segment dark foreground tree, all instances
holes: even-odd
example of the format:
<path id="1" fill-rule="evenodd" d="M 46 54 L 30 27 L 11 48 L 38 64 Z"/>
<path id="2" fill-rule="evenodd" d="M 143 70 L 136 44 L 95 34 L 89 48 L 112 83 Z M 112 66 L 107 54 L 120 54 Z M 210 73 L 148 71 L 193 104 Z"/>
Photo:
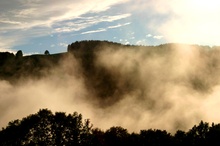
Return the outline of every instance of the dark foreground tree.
<path id="1" fill-rule="evenodd" d="M 87 119 L 85 125 L 82 121 L 82 115 L 75 112 L 72 114 L 67 115 L 64 113 L 55 113 L 55 116 L 50 110 L 44 109 L 38 112 L 37 114 L 31 115 L 21 120 L 16 120 L 9 123 L 7 127 L 2 129 L 0 133 L 0 146 L 19 145 L 77 145 L 75 146 L 86 144 L 85 135 L 89 135 L 91 131 L 91 126 Z"/>
<path id="2" fill-rule="evenodd" d="M 72 114 L 67 114 L 63 112 L 56 112 L 54 115 L 49 109 L 42 109 L 35 114 L 30 115 L 26 117 L 21 120 L 15 120 L 8 123 L 7 127 L 3 128 L 0 132 L 0 146 L 33 145 L 54 145 L 58 146 L 62 145 L 81 146 L 138 146 L 162 146 L 166 145 L 171 146 L 209 146 L 220 145 L 220 124 L 214 124 L 213 122 L 211 128 L 208 123 L 202 121 L 197 125 L 193 126 L 188 132 L 186 132 L 179 130 L 173 135 L 164 130 L 154 129 L 145 130 L 141 130 L 140 133 L 135 133 L 129 134 L 127 130 L 119 126 L 110 128 L 105 131 L 103 131 L 97 128 L 92 128 L 92 125 L 88 119 L 84 120 L 82 119 L 82 115 L 75 112 Z"/>
<path id="3" fill-rule="evenodd" d="M 122 145 L 121 146 L 127 145 L 130 144 L 126 142 L 128 142 L 129 135 L 127 131 L 128 130 L 121 127 L 111 127 L 110 129 L 105 132 L 105 141 L 107 145 L 108 146 Z"/>

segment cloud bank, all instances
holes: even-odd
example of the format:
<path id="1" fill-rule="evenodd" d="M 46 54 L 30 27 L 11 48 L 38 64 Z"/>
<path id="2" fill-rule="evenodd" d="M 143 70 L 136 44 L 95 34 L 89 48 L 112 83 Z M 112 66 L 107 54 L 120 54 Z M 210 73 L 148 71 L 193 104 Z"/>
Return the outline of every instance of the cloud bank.
<path id="1" fill-rule="evenodd" d="M 113 6 L 119 4 L 127 2 L 123 0 L 113 0 L 99 1 L 101 0 L 91 1 L 85 0 L 78 2 L 79 1 L 66 0 L 62 1 L 56 0 L 50 0 L 46 1 L 38 0 L 18 0 L 20 1 L 13 0 L 9 0 L 6 2 L 0 2 L 0 32 L 3 32 L 5 34 L 0 34 L 1 39 L 3 43 L 0 44 L 0 49 L 9 49 L 16 45 L 20 45 L 28 42 L 30 38 L 34 38 L 39 37 L 50 35 L 52 33 L 71 32 L 80 30 L 101 22 L 106 21 L 113 21 L 121 19 L 128 16 L 128 14 L 112 14 L 114 15 L 107 14 L 101 14 Z M 88 14 L 94 14 L 90 17 L 85 17 L 83 16 Z"/>

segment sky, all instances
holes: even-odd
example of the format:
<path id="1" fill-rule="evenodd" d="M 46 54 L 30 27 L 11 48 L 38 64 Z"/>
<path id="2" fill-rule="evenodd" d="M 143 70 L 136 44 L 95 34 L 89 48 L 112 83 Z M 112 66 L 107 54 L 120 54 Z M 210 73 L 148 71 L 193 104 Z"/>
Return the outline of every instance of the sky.
<path id="1" fill-rule="evenodd" d="M 22 50 L 24 54 L 42 54 L 47 50 L 51 53 L 67 52 L 67 45 L 76 41 L 87 40 L 106 40 L 124 44 L 139 45 L 157 45 L 167 43 L 183 43 L 205 45 L 213 46 L 220 45 L 220 28 L 219 30 L 220 22 L 219 16 L 220 12 L 220 1 L 216 0 L 92 0 L 46 0 L 0 0 L 0 52 L 9 51 L 15 53 L 19 50 Z"/>

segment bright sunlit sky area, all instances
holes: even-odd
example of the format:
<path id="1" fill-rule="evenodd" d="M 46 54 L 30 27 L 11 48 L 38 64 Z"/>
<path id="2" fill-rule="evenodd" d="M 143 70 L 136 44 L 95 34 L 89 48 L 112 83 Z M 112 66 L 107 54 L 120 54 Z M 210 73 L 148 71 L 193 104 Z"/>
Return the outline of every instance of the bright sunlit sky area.
<path id="1" fill-rule="evenodd" d="M 220 22 L 220 0 L 91 0 L 18 0 L 0 0 L 0 52 L 6 51 L 15 52 L 22 50 L 24 54 L 40 54 L 47 50 L 51 53 L 67 52 L 67 45 L 76 41 L 87 40 L 106 40 L 124 44 L 139 45 L 157 45 L 167 43 L 183 43 L 205 45 L 213 46 L 214 45 L 220 45 L 220 28 L 219 30 Z"/>

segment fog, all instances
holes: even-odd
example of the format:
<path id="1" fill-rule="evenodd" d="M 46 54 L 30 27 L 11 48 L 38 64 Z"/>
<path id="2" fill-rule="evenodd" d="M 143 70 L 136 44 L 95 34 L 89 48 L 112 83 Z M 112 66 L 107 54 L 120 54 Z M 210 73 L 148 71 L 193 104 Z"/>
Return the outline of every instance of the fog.
<path id="1" fill-rule="evenodd" d="M 82 114 L 84 119 L 90 119 L 93 126 L 104 130 L 114 126 L 121 126 L 131 132 L 138 132 L 143 129 L 163 129 L 173 133 L 177 130 L 187 130 L 202 120 L 208 122 L 220 122 L 218 115 L 220 100 L 219 96 L 220 92 L 219 76 L 220 70 L 220 52 L 218 49 L 201 47 L 194 45 L 165 45 L 162 47 L 122 47 L 104 46 L 94 49 L 92 60 L 89 60 L 93 69 L 87 70 L 83 64 L 83 60 L 70 54 L 61 60 L 57 66 L 49 70 L 46 75 L 38 79 L 24 78 L 18 81 L 14 84 L 5 80 L 0 80 L 0 127 L 6 126 L 9 121 L 22 118 L 34 113 L 38 112 L 39 109 L 46 108 L 54 112 L 59 111 L 70 113 L 76 111 Z M 109 92 L 105 94 L 102 92 Z"/>

